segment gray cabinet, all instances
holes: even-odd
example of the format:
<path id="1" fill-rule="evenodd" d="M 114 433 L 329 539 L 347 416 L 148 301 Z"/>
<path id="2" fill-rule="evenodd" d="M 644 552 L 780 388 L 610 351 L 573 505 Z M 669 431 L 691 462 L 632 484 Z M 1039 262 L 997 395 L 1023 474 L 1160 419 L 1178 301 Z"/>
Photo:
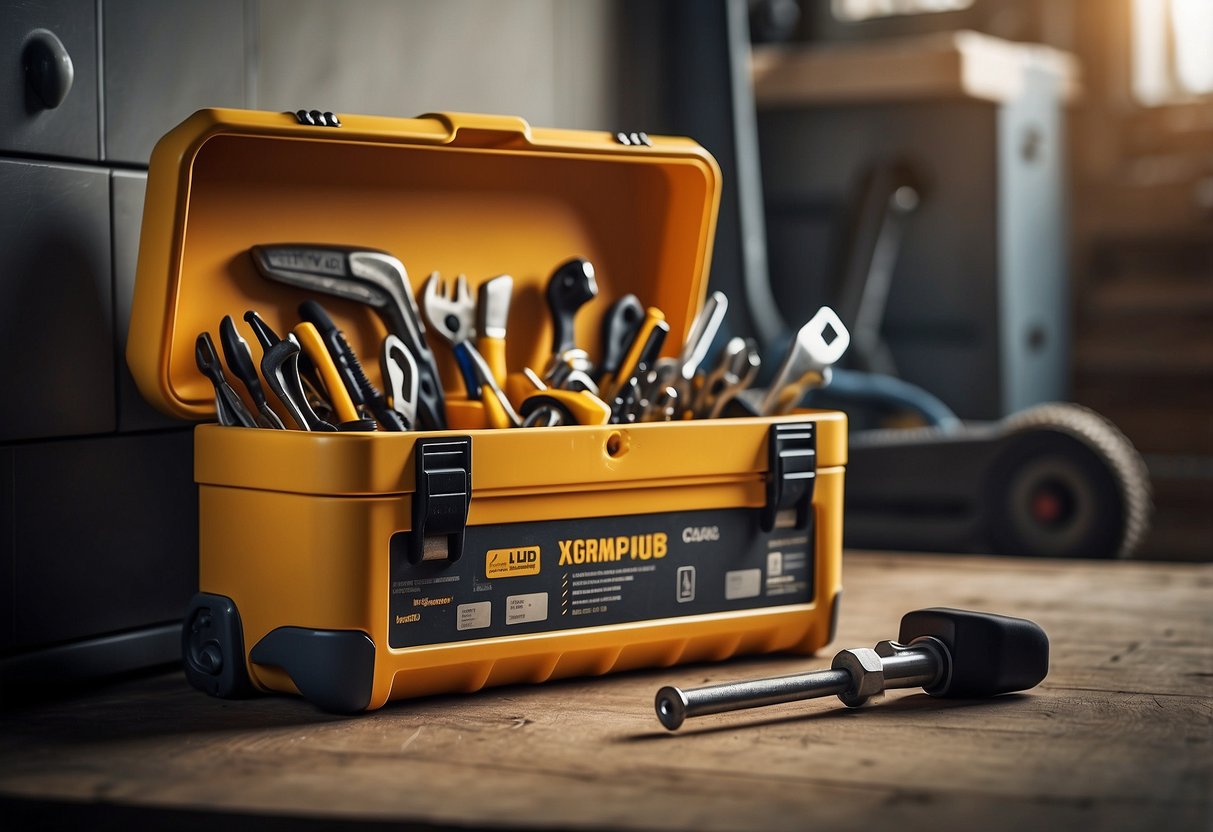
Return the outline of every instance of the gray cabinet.
<path id="1" fill-rule="evenodd" d="M 95 161 L 99 156 L 99 129 L 97 59 L 97 7 L 94 0 L 48 0 L 44 2 L 0 3 L 0 151 Z M 63 57 L 67 56 L 72 68 L 70 86 Z M 40 87 L 50 100 L 44 100 L 34 89 Z"/>
<path id="2" fill-rule="evenodd" d="M 0 159 L 0 251 L 5 252 L 0 271 L 0 355 L 4 355 L 3 377 L 7 400 L 0 418 L 0 441 L 111 432 L 115 429 L 114 341 L 110 263 L 109 173 L 100 169 Z"/>
<path id="3" fill-rule="evenodd" d="M 13 636 L 22 649 L 179 619 L 197 583 L 197 492 L 192 480 L 192 436 L 189 430 L 157 434 L 24 444 L 10 449 L 13 523 L 9 526 L 13 543 L 11 601 L 5 597 L 0 607 L 11 609 Z"/>
<path id="4" fill-rule="evenodd" d="M 110 161 L 146 165 L 154 144 L 161 136 L 196 110 L 206 107 L 246 107 L 246 12 L 244 0 L 209 0 L 203 4 L 186 0 L 103 0 L 104 59 L 105 158 Z"/>
<path id="5" fill-rule="evenodd" d="M 146 403 L 138 390 L 128 367 L 125 356 L 133 295 L 147 174 L 140 171 L 115 170 L 111 175 L 111 191 L 116 353 L 117 357 L 117 425 L 120 432 L 182 427 L 181 421 L 162 414 Z"/>

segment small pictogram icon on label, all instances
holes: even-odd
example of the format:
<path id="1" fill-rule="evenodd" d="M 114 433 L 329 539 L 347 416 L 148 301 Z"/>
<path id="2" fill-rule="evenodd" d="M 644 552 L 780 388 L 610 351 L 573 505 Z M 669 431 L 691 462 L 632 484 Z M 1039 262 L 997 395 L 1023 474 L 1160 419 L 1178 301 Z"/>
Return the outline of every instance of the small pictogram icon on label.
<path id="1" fill-rule="evenodd" d="M 679 603 L 693 601 L 695 597 L 695 566 L 683 566 L 678 568 L 677 573 L 677 600 Z"/>

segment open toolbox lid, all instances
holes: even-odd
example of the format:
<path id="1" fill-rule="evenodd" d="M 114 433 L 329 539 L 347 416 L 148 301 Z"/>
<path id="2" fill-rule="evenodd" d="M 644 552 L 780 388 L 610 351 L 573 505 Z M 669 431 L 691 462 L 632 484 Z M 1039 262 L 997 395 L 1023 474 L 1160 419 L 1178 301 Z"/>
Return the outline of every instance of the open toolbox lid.
<path id="1" fill-rule="evenodd" d="M 221 317 L 231 315 L 251 341 L 240 316 L 254 308 L 276 331 L 287 332 L 299 321 L 298 303 L 314 296 L 332 313 L 375 382 L 381 382 L 375 357 L 386 330 L 369 307 L 267 281 L 257 272 L 248 249 L 262 243 L 328 243 L 386 250 L 402 260 L 417 295 L 433 270 L 447 279 L 466 273 L 472 288 L 503 272 L 515 279 L 506 340 L 509 369 L 543 369 L 551 350 L 552 326 L 544 292 L 553 269 L 569 257 L 585 257 L 594 264 L 600 294 L 576 316 L 577 343 L 596 358 L 602 315 L 615 299 L 630 292 L 664 312 L 671 329 L 663 352 L 675 355 L 704 296 L 720 190 L 720 171 L 711 156 L 691 139 L 653 136 L 650 145 L 623 144 L 611 133 L 533 128 L 520 118 L 448 113 L 405 119 L 341 115 L 339 127 L 302 125 L 294 114 L 219 109 L 199 111 L 161 139 L 151 156 L 127 356 L 142 396 L 161 410 L 187 420 L 214 417 L 213 388 L 194 363 L 195 338 L 204 330 L 216 335 Z M 433 333 L 427 333 L 449 395 L 459 379 L 448 350 Z"/>

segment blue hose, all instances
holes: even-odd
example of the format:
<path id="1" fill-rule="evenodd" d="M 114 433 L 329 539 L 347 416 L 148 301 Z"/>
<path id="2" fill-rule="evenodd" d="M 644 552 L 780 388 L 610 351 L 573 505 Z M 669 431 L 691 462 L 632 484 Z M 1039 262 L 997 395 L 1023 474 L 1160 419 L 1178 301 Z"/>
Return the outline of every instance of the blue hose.
<path id="1" fill-rule="evenodd" d="M 840 369 L 833 369 L 831 384 L 820 391 L 833 399 L 909 410 L 921 416 L 928 425 L 944 429 L 953 429 L 961 426 L 961 421 L 950 408 L 939 399 L 922 388 L 895 377 L 879 374 Z"/>

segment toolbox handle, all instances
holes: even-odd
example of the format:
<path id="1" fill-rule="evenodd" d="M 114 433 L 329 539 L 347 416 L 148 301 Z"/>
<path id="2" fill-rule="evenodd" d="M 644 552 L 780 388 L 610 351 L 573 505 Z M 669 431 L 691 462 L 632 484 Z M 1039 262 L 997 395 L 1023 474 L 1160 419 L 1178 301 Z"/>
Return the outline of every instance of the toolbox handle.
<path id="1" fill-rule="evenodd" d="M 436 112 L 423 115 L 422 118 L 430 118 L 439 121 L 447 128 L 449 134 L 448 145 L 460 147 L 496 147 L 532 143 L 531 127 L 525 119 L 516 116 L 475 114 L 454 112 Z"/>

